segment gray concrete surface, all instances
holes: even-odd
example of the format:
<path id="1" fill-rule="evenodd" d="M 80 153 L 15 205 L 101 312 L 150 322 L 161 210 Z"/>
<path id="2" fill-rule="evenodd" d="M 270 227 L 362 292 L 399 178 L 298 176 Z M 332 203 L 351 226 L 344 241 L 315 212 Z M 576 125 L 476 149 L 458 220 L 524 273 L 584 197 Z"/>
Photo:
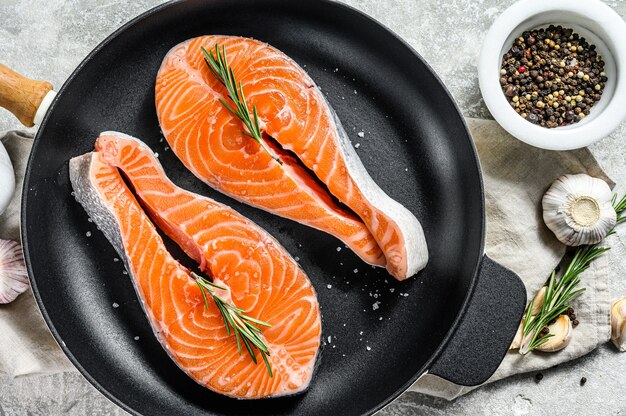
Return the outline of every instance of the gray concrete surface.
<path id="1" fill-rule="evenodd" d="M 380 413 L 385 416 L 430 415 L 516 415 L 539 414 L 564 415 L 603 415 L 626 414 L 624 395 L 626 391 L 626 354 L 618 354 L 612 346 L 605 345 L 586 357 L 544 372 L 545 378 L 539 383 L 535 382 L 532 374 L 517 376 L 475 391 L 451 403 L 413 393 L 406 393 Z M 123 23 L 161 1 L 157 0 L 0 0 L 0 61 L 33 77 L 48 80 L 59 86 L 92 48 Z M 349 0 L 348 3 L 370 14 L 406 39 L 425 57 L 449 87 L 466 116 L 491 118 L 479 94 L 476 72 L 477 57 L 482 39 L 494 18 L 510 4 L 512 0 Z M 0 375 L 0 415 L 120 415 L 124 413 L 102 396 L 77 373 L 11 379 Z M 626 152 L 622 143 L 626 136 L 626 125 L 622 125 L 618 131 L 592 148 L 594 154 L 623 191 L 626 184 Z M 626 279 L 624 275 L 611 276 L 611 289 L 614 294 L 626 294 Z M 19 124 L 5 112 L 0 111 L 0 131 L 19 128 Z M 621 16 L 626 17 L 626 0 L 607 1 Z M 582 375 L 589 379 L 584 388 L 578 385 Z"/>

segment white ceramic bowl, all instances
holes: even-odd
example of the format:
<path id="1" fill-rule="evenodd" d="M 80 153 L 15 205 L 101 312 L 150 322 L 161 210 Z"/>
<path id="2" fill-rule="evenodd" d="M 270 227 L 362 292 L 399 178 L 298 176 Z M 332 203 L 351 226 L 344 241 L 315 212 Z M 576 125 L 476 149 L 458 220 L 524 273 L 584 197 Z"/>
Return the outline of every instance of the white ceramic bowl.
<path id="1" fill-rule="evenodd" d="M 478 68 L 481 93 L 486 104 L 495 120 L 514 137 L 536 147 L 553 150 L 566 150 L 580 148 L 591 144 L 610 134 L 626 116 L 626 24 L 622 18 L 607 5 L 598 0 L 521 0 L 510 7 L 497 18 L 487 34 L 481 50 Z M 570 28 L 596 46 L 605 63 L 605 72 L 608 79 L 601 98 L 591 109 L 589 115 L 579 122 L 566 126 L 549 129 L 528 122 L 513 110 L 503 92 L 499 82 L 502 57 L 511 47 L 515 38 L 520 36 L 524 31 L 547 26 L 552 24 Z"/>
<path id="2" fill-rule="evenodd" d="M 8 155 L 2 143 L 0 141 L 0 215 L 4 212 L 8 205 L 14 192 L 15 184 L 14 171 Z"/>

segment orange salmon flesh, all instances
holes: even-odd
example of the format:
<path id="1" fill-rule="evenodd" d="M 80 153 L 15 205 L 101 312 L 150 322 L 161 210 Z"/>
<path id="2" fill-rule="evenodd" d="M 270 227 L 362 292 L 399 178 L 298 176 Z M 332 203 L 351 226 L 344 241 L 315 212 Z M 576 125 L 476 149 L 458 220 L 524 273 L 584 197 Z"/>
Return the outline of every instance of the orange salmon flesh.
<path id="1" fill-rule="evenodd" d="M 95 152 L 72 159 L 70 163 L 70 175 L 76 198 L 115 247 L 125 263 L 154 333 L 170 356 L 183 371 L 200 384 L 218 393 L 244 399 L 271 397 L 294 394 L 307 388 L 311 380 L 320 344 L 321 322 L 319 307 L 315 291 L 308 278 L 286 251 L 271 235 L 233 210 L 211 199 L 197 195 L 177 187 L 166 176 L 160 164 L 148 147 L 138 140 L 120 133 L 108 132 L 98 138 Z M 207 310 L 200 291 L 189 271 L 169 254 L 155 227 L 137 201 L 137 196 L 154 222 L 192 258 L 198 262 L 201 269 L 217 283 L 227 288 L 226 296 L 249 316 L 269 323 L 272 327 L 263 329 L 262 336 L 270 351 L 269 359 L 274 375 L 270 376 L 257 350 L 255 351 L 259 364 L 255 365 L 248 353 L 239 354 L 234 336 L 228 336 L 221 315 L 211 299 Z M 135 194 L 125 185 L 120 170 L 132 186 Z"/>
<path id="2" fill-rule="evenodd" d="M 158 73 L 155 92 L 157 113 L 162 131 L 173 151 L 191 172 L 217 190 L 248 204 L 326 232 L 341 240 L 367 263 L 384 267 L 399 280 L 406 279 L 425 267 L 429 255 L 422 227 L 414 215 L 379 188 L 367 173 L 334 112 L 312 80 L 299 65 L 282 52 L 265 43 L 248 38 L 212 35 L 193 38 L 174 47 L 166 56 Z M 201 47 L 213 52 L 216 45 L 224 48 L 236 79 L 240 82 L 250 110 L 256 105 L 265 143 L 272 154 L 268 154 L 257 142 L 244 134 L 243 124 L 219 100 L 229 101 L 227 90 L 210 71 L 202 54 Z M 272 156 L 279 157 L 283 163 L 277 163 Z"/>

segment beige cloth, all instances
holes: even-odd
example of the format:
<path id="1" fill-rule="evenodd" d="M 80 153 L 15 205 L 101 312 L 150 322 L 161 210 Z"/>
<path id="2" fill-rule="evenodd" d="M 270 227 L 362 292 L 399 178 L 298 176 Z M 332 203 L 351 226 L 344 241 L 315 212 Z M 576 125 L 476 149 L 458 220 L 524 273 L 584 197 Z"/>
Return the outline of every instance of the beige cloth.
<path id="1" fill-rule="evenodd" d="M 488 221 L 487 238 L 487 253 L 493 258 L 517 272 L 525 282 L 529 295 L 538 289 L 562 256 L 565 250 L 545 227 L 541 218 L 540 199 L 551 182 L 560 174 L 584 172 L 608 180 L 589 151 L 555 152 L 542 151 L 523 144 L 506 134 L 494 121 L 469 120 L 481 160 L 485 183 Z M 35 304 L 31 292 L 26 292 L 10 305 L 0 306 L 0 370 L 14 376 L 58 372 L 73 369 L 49 333 Z M 609 255 L 595 261 L 593 270 L 587 271 L 583 277 L 587 290 L 575 307 L 581 323 L 571 344 L 564 351 L 550 355 L 533 355 L 522 358 L 517 354 L 509 354 L 490 382 L 516 373 L 546 368 L 587 353 L 609 338 L 609 301 L 607 289 L 607 272 Z M 16 172 L 17 188 L 21 189 L 24 170 L 32 139 L 22 133 L 11 132 L 2 140 L 13 161 Z M 412 390 L 451 399 L 470 390 L 427 375 L 413 386 Z M 19 190 L 10 207 L 0 218 L 0 238 L 19 239 Z"/>
<path id="2" fill-rule="evenodd" d="M 547 228 L 542 220 L 541 201 L 543 195 L 552 182 L 560 175 L 568 173 L 584 173 L 606 180 L 613 189 L 614 184 L 601 169 L 588 149 L 560 152 L 541 150 L 522 143 L 509 135 L 494 121 L 471 119 L 468 122 L 480 157 L 486 195 L 487 221 L 486 252 L 491 258 L 514 271 L 521 277 L 526 287 L 529 300 L 543 286 L 549 275 L 562 258 L 566 249 Z M 593 262 L 591 268 L 581 275 L 582 285 L 587 289 L 573 304 L 580 322 L 568 347 L 556 353 L 544 354 L 534 352 L 524 357 L 517 352 L 509 352 L 494 375 L 489 379 L 488 383 L 516 374 L 548 368 L 584 355 L 610 339 L 610 294 L 608 290 L 609 263 L 620 263 L 610 255 L 620 250 L 612 250 Z M 409 390 L 451 400 L 474 389 L 453 384 L 436 376 L 425 374 Z M 622 244 L 618 239 L 610 238 L 609 245 Z"/>
<path id="3" fill-rule="evenodd" d="M 49 331 L 36 305 L 32 292 L 29 290 L 7 305 L 0 305 L 0 372 L 6 373 L 12 376 L 18 376 L 30 374 L 45 374 L 73 370 L 74 368 L 62 352 Z M 1 139 L 12 161 L 16 175 L 16 192 L 11 203 L 7 209 L 0 217 L 0 238 L 19 241 L 19 216 L 22 184 L 27 161 L 32 144 L 32 136 L 19 132 L 10 132 Z"/>

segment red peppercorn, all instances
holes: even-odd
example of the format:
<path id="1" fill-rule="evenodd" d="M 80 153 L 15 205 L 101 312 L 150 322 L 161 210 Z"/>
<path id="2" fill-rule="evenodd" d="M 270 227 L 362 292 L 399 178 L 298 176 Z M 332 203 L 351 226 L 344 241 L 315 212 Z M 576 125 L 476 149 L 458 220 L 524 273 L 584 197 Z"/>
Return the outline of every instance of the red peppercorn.
<path id="1" fill-rule="evenodd" d="M 526 68 L 525 66 L 521 66 L 518 68 L 518 72 L 521 73 L 522 73 L 526 72 Z"/>

